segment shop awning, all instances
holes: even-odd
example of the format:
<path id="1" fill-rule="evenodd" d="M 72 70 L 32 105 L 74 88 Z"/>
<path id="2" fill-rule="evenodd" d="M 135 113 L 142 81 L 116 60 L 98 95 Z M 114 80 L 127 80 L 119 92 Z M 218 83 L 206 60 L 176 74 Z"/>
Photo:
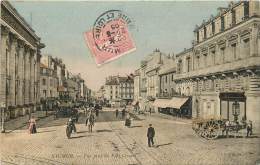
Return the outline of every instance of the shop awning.
<path id="1" fill-rule="evenodd" d="M 173 97 L 168 103 L 168 106 L 167 107 L 171 108 L 180 109 L 183 104 L 185 104 L 188 99 L 189 98 L 183 98 L 179 97 L 181 98 L 177 97 Z"/>
<path id="2" fill-rule="evenodd" d="M 163 108 L 167 108 L 170 100 L 168 99 L 156 99 L 152 105 L 156 107 Z"/>

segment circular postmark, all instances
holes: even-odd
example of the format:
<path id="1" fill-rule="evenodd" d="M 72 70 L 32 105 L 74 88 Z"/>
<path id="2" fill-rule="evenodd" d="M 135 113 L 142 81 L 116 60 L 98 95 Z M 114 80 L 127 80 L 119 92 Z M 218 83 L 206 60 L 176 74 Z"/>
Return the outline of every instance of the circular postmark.
<path id="1" fill-rule="evenodd" d="M 128 26 L 132 22 L 130 18 L 124 13 L 120 10 L 109 10 L 100 15 L 96 20 L 94 24 L 92 32 L 94 43 L 96 47 L 99 51 L 102 51 L 116 54 L 120 54 L 125 48 L 128 44 L 129 41 Z"/>

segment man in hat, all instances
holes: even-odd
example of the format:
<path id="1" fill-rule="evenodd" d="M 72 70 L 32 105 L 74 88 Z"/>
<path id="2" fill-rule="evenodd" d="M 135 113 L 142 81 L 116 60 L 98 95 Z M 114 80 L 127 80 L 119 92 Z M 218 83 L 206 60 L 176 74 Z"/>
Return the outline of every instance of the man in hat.
<path id="1" fill-rule="evenodd" d="M 148 142 L 148 146 L 151 147 L 151 144 L 154 145 L 154 143 L 153 139 L 155 135 L 155 131 L 153 127 L 152 128 L 152 124 L 149 124 L 149 127 L 147 133 Z"/>

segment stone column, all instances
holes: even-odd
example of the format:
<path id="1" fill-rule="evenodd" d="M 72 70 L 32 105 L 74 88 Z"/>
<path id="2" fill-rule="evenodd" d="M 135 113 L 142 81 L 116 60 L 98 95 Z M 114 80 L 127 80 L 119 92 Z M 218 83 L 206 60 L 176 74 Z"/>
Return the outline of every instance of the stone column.
<path id="1" fill-rule="evenodd" d="M 35 72 L 34 67 L 34 55 L 35 51 L 34 50 L 30 50 L 30 103 L 34 103 L 34 70 Z"/>
<path id="2" fill-rule="evenodd" d="M 9 77 L 10 75 L 10 93 L 9 93 L 10 95 L 9 100 L 10 98 L 9 102 L 11 106 L 15 106 L 15 98 L 16 100 L 15 96 L 16 88 L 15 84 L 16 80 L 15 65 L 16 61 L 14 60 L 16 60 L 15 56 L 17 56 L 17 36 L 13 34 L 12 33 L 10 40 L 11 41 L 10 44 L 11 44 L 10 47 L 10 59 L 9 63 L 10 71 Z"/>
<path id="3" fill-rule="evenodd" d="M 36 55 L 37 56 L 36 59 L 36 83 L 37 81 L 36 88 L 36 102 L 39 103 L 40 103 L 40 59 L 41 57 L 40 52 L 41 51 L 37 50 Z"/>
<path id="4" fill-rule="evenodd" d="M 29 58 L 30 54 L 29 53 L 29 47 L 27 44 L 25 47 L 25 52 L 24 56 L 25 54 L 24 67 L 24 84 L 25 82 L 24 87 L 25 87 L 24 92 L 24 104 L 29 104 L 29 85 L 30 87 L 29 80 L 30 69 Z"/>
<path id="5" fill-rule="evenodd" d="M 20 40 L 18 40 L 19 53 L 17 54 L 19 54 L 18 69 L 19 81 L 18 96 L 18 100 L 17 104 L 19 105 L 23 105 L 23 98 L 24 92 L 23 94 L 24 80 L 23 82 L 24 78 L 24 41 Z"/>
<path id="6" fill-rule="evenodd" d="M 258 35 L 257 37 L 258 32 L 258 28 L 256 23 L 254 23 L 252 28 L 250 40 L 250 56 L 257 56 L 257 50 L 258 52 L 257 47 L 257 41 Z"/>
<path id="7" fill-rule="evenodd" d="M 6 91 L 6 77 L 7 79 L 6 70 L 7 66 L 6 59 L 6 55 L 8 47 L 9 37 L 9 31 L 10 29 L 1 25 L 1 42 L 0 46 L 1 48 L 0 65 L 0 102 L 1 104 L 4 103 L 6 104 L 6 98 L 7 100 Z"/>

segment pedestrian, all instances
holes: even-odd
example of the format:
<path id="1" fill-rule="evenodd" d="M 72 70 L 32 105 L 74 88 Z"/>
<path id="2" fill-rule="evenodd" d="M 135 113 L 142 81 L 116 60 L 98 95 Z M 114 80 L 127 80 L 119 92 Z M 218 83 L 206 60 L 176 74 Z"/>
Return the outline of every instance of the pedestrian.
<path id="1" fill-rule="evenodd" d="M 125 117 L 125 112 L 126 112 L 124 108 L 122 111 L 122 119 L 126 118 Z"/>
<path id="2" fill-rule="evenodd" d="M 88 121 L 89 119 L 89 126 L 88 124 L 89 132 L 92 132 L 92 128 L 94 127 L 95 117 L 92 111 L 91 110 L 89 117 Z"/>
<path id="3" fill-rule="evenodd" d="M 86 120 L 85 125 L 87 126 L 88 125 L 89 115 L 90 115 L 89 112 L 86 112 Z"/>
<path id="4" fill-rule="evenodd" d="M 148 145 L 150 147 L 151 147 L 151 143 L 153 147 L 154 143 L 153 139 L 155 135 L 155 131 L 153 127 L 152 128 L 152 124 L 149 124 L 149 127 L 147 131 Z"/>
<path id="5" fill-rule="evenodd" d="M 33 115 L 29 121 L 29 133 L 32 134 L 37 133 L 36 125 L 36 121 Z"/>
<path id="6" fill-rule="evenodd" d="M 128 114 L 125 120 L 125 126 L 130 127 L 131 125 L 131 119 L 129 114 Z"/>
<path id="7" fill-rule="evenodd" d="M 152 111 L 151 107 L 149 110 L 150 116 L 152 112 Z"/>
<path id="8" fill-rule="evenodd" d="M 250 134 L 251 137 L 252 133 L 252 121 L 250 119 L 249 122 L 247 125 L 247 138 Z"/>
<path id="9" fill-rule="evenodd" d="M 100 116 L 99 115 L 99 109 L 97 109 L 95 110 L 96 114 L 96 117 Z"/>
<path id="10" fill-rule="evenodd" d="M 119 112 L 117 108 L 116 110 L 116 118 L 118 118 L 118 117 Z"/>

